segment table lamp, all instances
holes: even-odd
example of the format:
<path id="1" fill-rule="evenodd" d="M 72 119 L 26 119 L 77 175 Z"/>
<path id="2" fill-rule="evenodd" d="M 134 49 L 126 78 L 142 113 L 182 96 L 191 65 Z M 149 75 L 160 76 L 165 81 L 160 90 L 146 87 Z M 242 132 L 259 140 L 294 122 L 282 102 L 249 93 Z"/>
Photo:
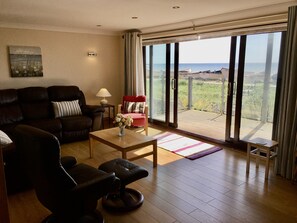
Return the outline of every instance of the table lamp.
<path id="1" fill-rule="evenodd" d="M 104 98 L 109 97 L 111 97 L 112 96 L 106 88 L 101 88 L 96 95 L 98 97 L 103 97 L 103 99 L 99 102 L 103 105 L 108 103 L 108 101 Z"/>

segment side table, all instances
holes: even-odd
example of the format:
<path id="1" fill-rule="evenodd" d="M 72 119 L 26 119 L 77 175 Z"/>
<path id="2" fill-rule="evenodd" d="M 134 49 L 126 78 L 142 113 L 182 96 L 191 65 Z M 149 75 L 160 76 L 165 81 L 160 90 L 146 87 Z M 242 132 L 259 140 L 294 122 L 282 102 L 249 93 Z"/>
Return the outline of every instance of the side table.
<path id="1" fill-rule="evenodd" d="M 111 125 L 111 121 L 115 116 L 115 105 L 109 104 L 101 104 L 101 105 L 105 110 L 107 107 L 108 111 L 108 122 L 109 126 L 108 126 L 110 129 Z M 104 116 L 103 114 L 102 121 L 102 126 L 104 130 Z M 111 110 L 112 108 L 112 112 Z"/>
<path id="2" fill-rule="evenodd" d="M 260 159 L 264 159 L 266 164 L 265 167 L 265 179 L 268 179 L 270 163 L 270 160 L 272 160 L 277 157 L 277 152 L 278 142 L 261 138 L 255 138 L 255 139 L 248 141 L 247 142 L 248 147 L 247 148 L 247 156 L 246 171 L 247 175 L 249 173 L 250 165 L 250 158 L 255 156 L 256 160 L 256 168 L 260 167 L 259 166 L 259 161 Z"/>

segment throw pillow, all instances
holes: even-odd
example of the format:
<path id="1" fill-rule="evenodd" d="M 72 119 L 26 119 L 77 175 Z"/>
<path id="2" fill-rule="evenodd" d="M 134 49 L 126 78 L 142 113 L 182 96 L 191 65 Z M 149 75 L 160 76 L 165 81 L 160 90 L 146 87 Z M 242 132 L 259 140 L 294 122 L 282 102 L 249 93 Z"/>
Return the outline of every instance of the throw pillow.
<path id="1" fill-rule="evenodd" d="M 145 102 L 125 102 L 124 105 L 124 113 L 144 113 L 145 111 Z"/>
<path id="2" fill-rule="evenodd" d="M 72 116 L 78 115 L 82 115 L 81 109 L 79 105 L 78 100 L 73 100 L 75 101 L 66 101 L 56 102 L 52 102 L 55 116 L 55 118 L 61 117 Z"/>
<path id="3" fill-rule="evenodd" d="M 12 143 L 12 141 L 7 134 L 0 130 L 0 145 L 6 145 Z"/>

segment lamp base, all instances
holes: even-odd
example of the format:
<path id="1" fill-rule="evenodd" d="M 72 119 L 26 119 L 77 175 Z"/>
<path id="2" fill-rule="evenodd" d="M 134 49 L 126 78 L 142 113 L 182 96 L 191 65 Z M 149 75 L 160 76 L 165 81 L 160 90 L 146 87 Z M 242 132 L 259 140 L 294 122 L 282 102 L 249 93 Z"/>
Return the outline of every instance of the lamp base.
<path id="1" fill-rule="evenodd" d="M 103 105 L 107 104 L 108 102 L 105 98 L 103 99 L 99 102 Z"/>

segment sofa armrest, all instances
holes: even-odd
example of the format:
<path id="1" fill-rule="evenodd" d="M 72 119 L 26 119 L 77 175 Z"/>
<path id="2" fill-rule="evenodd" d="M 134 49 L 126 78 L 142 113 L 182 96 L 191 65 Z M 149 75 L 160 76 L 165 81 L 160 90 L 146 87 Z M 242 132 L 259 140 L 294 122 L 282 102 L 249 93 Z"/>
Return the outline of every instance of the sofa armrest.
<path id="1" fill-rule="evenodd" d="M 82 106 L 81 108 L 83 115 L 85 115 L 91 118 L 92 120 L 92 131 L 94 131 L 102 129 L 103 127 L 102 125 L 103 115 L 105 111 L 105 110 L 102 106 L 96 105 L 84 105 L 86 106 Z"/>
<path id="2" fill-rule="evenodd" d="M 105 111 L 105 110 L 102 106 L 96 105 L 86 105 L 81 107 L 82 111 L 83 114 L 88 116 L 97 115 L 97 113 L 101 113 L 99 112 L 104 113 Z"/>
<path id="3" fill-rule="evenodd" d="M 117 191 L 120 187 L 120 182 L 119 178 L 116 177 L 114 173 L 105 173 L 102 171 L 98 171 L 99 174 L 91 180 L 88 181 L 77 185 L 72 191 L 74 193 L 78 196 L 82 197 L 99 195 L 99 197 L 105 195 L 109 192 Z M 100 188 L 100 190 L 97 189 Z"/>
<path id="4" fill-rule="evenodd" d="M 74 166 L 75 164 L 76 166 L 77 161 L 75 157 L 71 156 L 65 156 L 61 157 L 61 165 L 62 165 L 64 169 L 68 169 Z"/>

